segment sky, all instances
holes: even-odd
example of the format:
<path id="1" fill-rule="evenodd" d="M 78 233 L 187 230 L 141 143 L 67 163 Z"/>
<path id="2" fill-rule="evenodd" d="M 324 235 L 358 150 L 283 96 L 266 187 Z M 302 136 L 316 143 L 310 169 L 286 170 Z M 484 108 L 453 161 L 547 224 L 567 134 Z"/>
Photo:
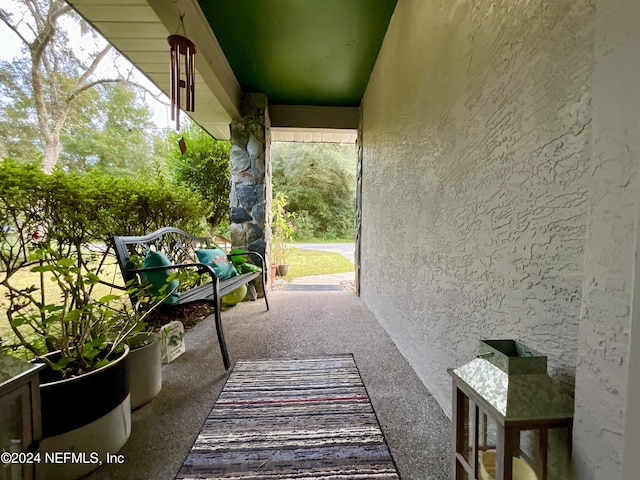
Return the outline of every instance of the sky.
<path id="1" fill-rule="evenodd" d="M 4 60 L 9 61 L 24 54 L 21 52 L 22 42 L 14 32 L 0 20 L 0 60 Z M 175 124 L 170 119 L 170 111 L 166 105 L 170 100 L 162 94 L 164 98 L 164 104 L 156 100 L 150 95 L 145 96 L 147 103 L 152 110 L 153 120 L 157 128 L 163 129 L 170 128 Z M 153 92 L 161 93 L 154 85 L 125 58 L 118 55 L 122 70 L 127 71 L 131 68 L 135 69 L 135 81 L 146 87 Z M 100 72 L 101 78 L 112 78 L 118 75 L 111 62 L 103 61 L 104 66 Z M 80 36 L 79 29 L 73 29 L 73 25 L 69 25 L 68 29 L 71 40 L 80 45 L 86 44 L 86 40 Z"/>
<path id="2" fill-rule="evenodd" d="M 5 60 L 10 60 L 16 56 L 20 54 L 21 43 L 17 36 L 2 22 L 0 22 L 0 59 Z"/>

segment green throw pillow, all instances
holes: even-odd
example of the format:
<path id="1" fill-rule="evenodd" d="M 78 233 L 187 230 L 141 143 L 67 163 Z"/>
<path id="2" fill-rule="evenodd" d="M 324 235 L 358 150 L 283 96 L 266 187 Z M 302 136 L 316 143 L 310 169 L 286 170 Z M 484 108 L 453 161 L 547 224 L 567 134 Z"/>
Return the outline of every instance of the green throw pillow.
<path id="1" fill-rule="evenodd" d="M 196 250 L 196 254 L 200 262 L 212 266 L 217 276 L 220 280 L 226 279 L 237 275 L 237 271 L 233 265 L 228 259 L 224 251 L 220 249 L 206 249 L 202 250 Z"/>
<path id="2" fill-rule="evenodd" d="M 167 269 L 143 273 L 143 278 L 151 284 L 154 297 L 164 296 L 179 285 L 179 282 L 176 278 L 168 282 L 167 280 L 170 275 L 174 273 L 174 269 Z M 142 265 L 143 268 L 159 266 L 172 265 L 172 263 L 165 255 L 160 252 L 149 251 L 146 255 Z M 166 299 L 165 303 L 171 305 L 176 304 L 179 300 L 180 292 L 176 291 Z"/>

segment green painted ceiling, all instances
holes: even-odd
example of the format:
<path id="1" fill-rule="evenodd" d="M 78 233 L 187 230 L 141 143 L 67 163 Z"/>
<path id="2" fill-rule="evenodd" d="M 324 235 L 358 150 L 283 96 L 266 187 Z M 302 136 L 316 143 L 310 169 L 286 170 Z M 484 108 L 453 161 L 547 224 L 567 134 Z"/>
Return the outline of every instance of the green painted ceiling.
<path id="1" fill-rule="evenodd" d="M 359 106 L 397 0 L 198 0 L 201 7 L 243 91 L 253 91 L 266 93 L 271 104 L 334 106 Z"/>

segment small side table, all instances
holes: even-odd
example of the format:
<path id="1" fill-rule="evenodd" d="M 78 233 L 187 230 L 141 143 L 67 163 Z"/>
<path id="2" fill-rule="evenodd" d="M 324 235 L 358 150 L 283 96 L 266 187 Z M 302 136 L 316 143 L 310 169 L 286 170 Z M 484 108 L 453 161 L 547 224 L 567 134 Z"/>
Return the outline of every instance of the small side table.
<path id="1" fill-rule="evenodd" d="M 522 471 L 520 478 L 548 480 L 549 446 L 549 429 L 563 429 L 567 444 L 562 446 L 570 453 L 571 432 L 573 421 L 573 401 L 570 394 L 546 374 L 546 358 L 534 350 L 513 340 L 489 340 L 481 342 L 480 357 L 460 367 L 449 370 L 453 382 L 453 454 L 452 465 L 454 480 L 474 480 L 492 478 L 496 480 L 512 480 L 514 470 Z M 483 459 L 492 459 L 490 470 L 485 464 L 483 473 Z"/>

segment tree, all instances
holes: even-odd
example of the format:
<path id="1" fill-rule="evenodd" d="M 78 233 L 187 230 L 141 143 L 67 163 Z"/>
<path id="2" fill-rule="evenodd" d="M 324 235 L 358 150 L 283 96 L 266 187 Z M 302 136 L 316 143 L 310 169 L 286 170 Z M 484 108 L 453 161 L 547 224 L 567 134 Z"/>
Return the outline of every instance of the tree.
<path id="1" fill-rule="evenodd" d="M 134 89 L 125 83 L 113 83 L 99 86 L 92 90 L 97 98 L 86 108 L 79 111 L 72 111 L 61 133 L 61 142 L 65 146 L 60 156 L 60 165 L 67 170 L 87 171 L 93 169 L 118 175 L 143 171 L 153 160 L 152 141 L 149 137 L 149 132 L 152 128 L 150 108 L 142 102 Z"/>
<path id="2" fill-rule="evenodd" d="M 3 155 L 18 157 L 23 155 L 21 148 L 29 149 L 29 155 L 41 157 L 43 170 L 49 174 L 58 163 L 63 147 L 62 139 L 66 122 L 74 115 L 82 115 L 96 97 L 91 93 L 96 87 L 117 82 L 132 82 L 122 78 L 97 78 L 96 72 L 100 64 L 109 57 L 112 50 L 110 45 L 98 40 L 96 35 L 91 31 L 85 34 L 91 36 L 92 41 L 86 41 L 87 45 L 96 44 L 96 49 L 84 49 L 85 45 L 72 45 L 67 32 L 59 27 L 63 19 L 68 18 L 79 24 L 86 26 L 79 17 L 64 0 L 21 0 L 13 2 L 11 10 L 0 8 L 0 19 L 19 37 L 28 53 L 28 59 L 19 60 L 11 66 L 2 64 L 2 108 L 5 120 L 0 128 L 5 144 Z M 23 143 L 19 146 L 7 139 L 15 138 L 25 140 L 26 136 L 32 137 L 32 141 Z M 17 120 L 15 128 L 7 123 Z"/>
<path id="3" fill-rule="evenodd" d="M 192 123 L 179 133 L 173 131 L 169 135 L 170 148 L 167 157 L 167 165 L 171 178 L 176 184 L 185 185 L 200 193 L 212 210 L 208 222 L 213 232 L 227 217 L 229 213 L 230 179 L 229 160 L 230 142 L 217 140 L 212 137 L 197 124 Z M 187 149 L 183 156 L 177 143 L 181 137 L 184 138 Z"/>
<path id="4" fill-rule="evenodd" d="M 273 192 L 282 192 L 289 198 L 288 209 L 305 219 L 305 225 L 299 232 L 304 235 L 311 234 L 327 238 L 348 237 L 353 236 L 355 188 L 355 149 L 353 145 L 327 144 L 275 143 L 271 150 L 273 170 Z"/>
<path id="5" fill-rule="evenodd" d="M 19 160 L 28 159 L 35 161 L 41 160 L 44 147 L 42 143 L 37 124 L 34 120 L 32 97 L 24 94 L 29 87 L 25 85 L 23 77 L 20 72 L 26 69 L 29 61 L 25 58 L 12 63 L 6 62 L 0 62 L 0 102 L 2 102 L 0 121 L 0 156 Z M 11 99 L 9 103 L 3 99 Z"/>

